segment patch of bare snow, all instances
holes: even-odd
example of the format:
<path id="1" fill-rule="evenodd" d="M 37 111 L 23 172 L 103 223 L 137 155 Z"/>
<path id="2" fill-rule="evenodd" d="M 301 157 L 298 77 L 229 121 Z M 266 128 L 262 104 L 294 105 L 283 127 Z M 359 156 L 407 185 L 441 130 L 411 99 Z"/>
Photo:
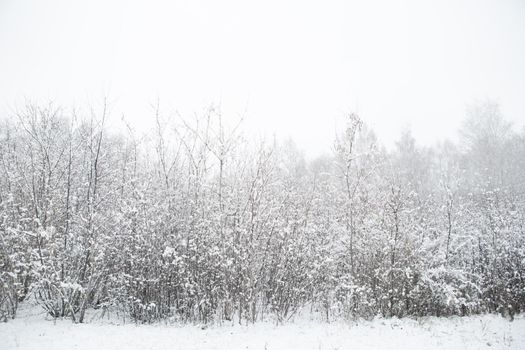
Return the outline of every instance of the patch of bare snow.
<path id="1" fill-rule="evenodd" d="M 205 327 L 190 325 L 181 326 L 161 324 L 153 325 L 117 324 L 105 321 L 95 320 L 87 324 L 74 324 L 68 320 L 46 320 L 42 313 L 33 311 L 23 310 L 16 319 L 0 325 L 0 349 L 36 349 L 69 350 L 73 349 L 100 350 L 123 349 L 128 350 L 143 349 L 197 349 L 201 350 L 216 349 L 264 349 L 269 350 L 288 349 L 313 349 L 317 350 L 328 349 L 477 349 L 525 349 L 525 316 L 520 314 L 512 323 L 496 315 L 488 315 L 465 317 L 408 319 L 387 319 L 377 318 L 371 321 L 325 323 L 320 321 L 302 320 L 278 326 L 268 322 L 264 322 L 246 326 L 232 325 L 220 325 Z"/>

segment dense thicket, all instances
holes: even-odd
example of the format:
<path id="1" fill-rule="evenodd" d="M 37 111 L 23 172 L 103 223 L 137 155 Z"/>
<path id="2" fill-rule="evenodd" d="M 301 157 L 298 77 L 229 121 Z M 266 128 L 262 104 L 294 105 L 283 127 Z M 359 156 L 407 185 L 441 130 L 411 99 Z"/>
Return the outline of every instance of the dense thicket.
<path id="1" fill-rule="evenodd" d="M 357 116 L 348 116 L 346 128 L 335 138 L 334 153 L 308 162 L 292 143 L 247 142 L 236 128 L 224 127 L 218 109 L 211 108 L 193 122 L 170 121 L 157 114 L 157 131 L 144 137 L 130 130 L 117 134 L 108 132 L 106 109 L 81 116 L 53 107 L 30 106 L 5 121 L 0 129 L 0 319 L 14 318 L 18 304 L 30 295 L 52 315 L 84 322 L 86 309 L 118 310 L 138 322 L 149 322 L 165 318 L 194 322 L 233 320 L 249 322 L 271 317 L 283 322 L 305 306 L 327 319 L 375 316 L 444 315 L 502 311 L 512 314 L 525 308 L 525 131 L 515 132 L 493 104 L 484 104 L 469 111 L 458 144 L 448 142 L 433 148 L 418 147 L 409 132 L 403 134 L 393 151 L 386 151 Z"/>

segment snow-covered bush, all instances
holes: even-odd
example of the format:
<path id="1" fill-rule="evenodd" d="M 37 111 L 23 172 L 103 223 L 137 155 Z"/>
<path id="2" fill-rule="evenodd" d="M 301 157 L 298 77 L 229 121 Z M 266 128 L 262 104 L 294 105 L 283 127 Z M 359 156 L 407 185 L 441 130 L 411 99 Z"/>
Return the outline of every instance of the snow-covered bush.
<path id="1" fill-rule="evenodd" d="M 264 318 L 284 322 L 306 307 L 327 320 L 382 316 L 457 315 L 497 311 L 510 317 L 525 308 L 525 134 L 514 132 L 491 106 L 468 118 L 461 142 L 420 148 L 409 132 L 405 132 L 392 150 L 383 149 L 374 134 L 357 115 L 351 115 L 335 143 L 334 154 L 308 161 L 292 142 L 255 143 L 243 139 L 237 127 L 228 128 L 215 106 L 193 121 L 176 124 L 157 114 L 157 130 L 143 137 L 130 133 L 110 133 L 105 123 L 109 113 L 106 107 L 73 117 L 60 108 L 29 105 L 15 121 L 9 121 L 0 130 L 0 320 L 14 317 L 18 304 L 31 294 L 50 315 L 85 322 L 86 309 L 97 308 L 122 313 L 136 322 L 147 323 L 167 319 L 183 322 L 255 322 Z"/>

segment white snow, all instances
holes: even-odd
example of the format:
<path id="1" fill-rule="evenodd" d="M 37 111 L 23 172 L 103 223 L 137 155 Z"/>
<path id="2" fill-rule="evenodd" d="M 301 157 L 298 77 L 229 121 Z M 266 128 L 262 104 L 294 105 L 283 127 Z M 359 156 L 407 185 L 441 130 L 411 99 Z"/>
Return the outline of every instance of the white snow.
<path id="1" fill-rule="evenodd" d="M 87 324 L 74 324 L 68 320 L 45 320 L 43 315 L 24 311 L 16 319 L 0 325 L 0 349 L 36 349 L 47 350 L 94 349 L 98 350 L 123 349 L 128 350 L 143 349 L 264 349 L 268 350 L 279 349 L 408 349 L 525 349 L 525 315 L 519 315 L 512 323 L 496 315 L 473 316 L 469 317 L 406 319 L 377 319 L 370 321 L 325 323 L 318 321 L 300 321 L 278 326 L 271 323 L 258 323 L 249 326 L 227 325 L 206 327 L 191 325 L 182 326 L 162 324 L 152 325 L 117 324 L 106 321 L 94 320 Z"/>

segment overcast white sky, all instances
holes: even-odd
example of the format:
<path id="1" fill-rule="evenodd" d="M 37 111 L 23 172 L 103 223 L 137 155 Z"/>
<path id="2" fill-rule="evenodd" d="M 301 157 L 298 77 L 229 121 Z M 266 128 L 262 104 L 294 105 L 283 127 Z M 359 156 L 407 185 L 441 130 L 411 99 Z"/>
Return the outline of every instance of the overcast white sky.
<path id="1" fill-rule="evenodd" d="M 0 109 L 3 113 L 29 98 L 43 100 L 51 99 L 65 105 L 82 104 L 110 96 L 115 114 L 125 113 L 126 117 L 141 127 L 149 126 L 153 115 L 149 105 L 159 97 L 164 110 L 188 114 L 202 109 L 212 102 L 221 103 L 226 119 L 246 113 L 246 128 L 292 138 L 311 155 L 330 150 L 336 125 L 345 112 L 356 111 L 375 129 L 383 143 L 391 144 L 403 128 L 410 126 L 419 143 L 428 144 L 455 134 L 468 104 L 488 98 L 499 102 L 506 117 L 521 126 L 525 120 L 525 1 L 516 0 L 434 1 L 240 1 L 70 1 L 0 0 Z"/>

